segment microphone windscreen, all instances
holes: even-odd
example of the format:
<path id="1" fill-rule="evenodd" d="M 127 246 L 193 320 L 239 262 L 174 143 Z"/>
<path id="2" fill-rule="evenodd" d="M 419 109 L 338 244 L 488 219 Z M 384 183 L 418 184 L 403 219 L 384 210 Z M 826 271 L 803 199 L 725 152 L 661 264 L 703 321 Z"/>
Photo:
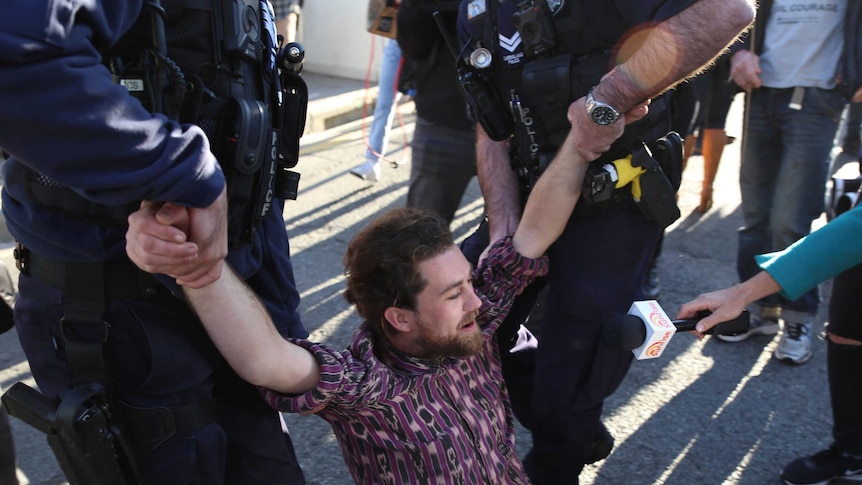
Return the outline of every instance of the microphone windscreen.
<path id="1" fill-rule="evenodd" d="M 629 314 L 615 316 L 605 323 L 603 330 L 605 342 L 609 345 L 615 348 L 627 350 L 631 350 L 637 348 L 643 344 L 646 339 L 646 328 L 644 323 L 639 317 Z"/>

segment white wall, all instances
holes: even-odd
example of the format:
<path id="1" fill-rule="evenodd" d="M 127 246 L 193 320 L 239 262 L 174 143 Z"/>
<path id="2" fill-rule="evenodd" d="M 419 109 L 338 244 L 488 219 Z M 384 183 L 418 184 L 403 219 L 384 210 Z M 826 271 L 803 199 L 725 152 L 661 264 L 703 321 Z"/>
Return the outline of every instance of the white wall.
<path id="1" fill-rule="evenodd" d="M 373 52 L 373 58 L 370 76 L 371 82 L 376 82 L 385 38 L 369 34 L 366 29 L 368 2 L 363 0 L 304 0 L 302 15 L 302 43 L 306 51 L 304 69 L 315 73 L 362 80 L 369 74 L 369 61 Z"/>

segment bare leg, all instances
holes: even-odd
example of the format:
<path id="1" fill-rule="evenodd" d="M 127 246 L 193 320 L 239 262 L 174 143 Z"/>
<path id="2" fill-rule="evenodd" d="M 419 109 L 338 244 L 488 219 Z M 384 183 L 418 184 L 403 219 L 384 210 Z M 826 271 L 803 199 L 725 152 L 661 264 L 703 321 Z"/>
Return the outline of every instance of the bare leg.
<path id="1" fill-rule="evenodd" d="M 702 150 L 704 161 L 704 175 L 701 194 L 700 203 L 698 207 L 698 212 L 705 213 L 710 209 L 713 203 L 713 185 L 724 148 L 727 142 L 727 136 L 724 129 L 704 129 L 703 134 Z"/>
<path id="2" fill-rule="evenodd" d="M 695 149 L 697 140 L 698 137 L 694 134 L 690 134 L 684 139 L 683 150 L 683 157 L 682 170 L 684 171 L 687 165 L 688 159 L 693 153 Z"/>

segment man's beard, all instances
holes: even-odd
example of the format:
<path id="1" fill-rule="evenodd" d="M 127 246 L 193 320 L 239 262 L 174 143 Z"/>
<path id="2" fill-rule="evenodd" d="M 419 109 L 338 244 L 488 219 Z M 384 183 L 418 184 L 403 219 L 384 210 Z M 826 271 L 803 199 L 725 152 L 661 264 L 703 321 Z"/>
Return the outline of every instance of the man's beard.
<path id="1" fill-rule="evenodd" d="M 459 333 L 445 337 L 436 337 L 425 332 L 422 334 L 421 351 L 419 357 L 433 359 L 448 357 L 462 358 L 475 355 L 481 351 L 484 343 L 484 339 L 481 330 L 476 322 L 473 331 L 466 333 Z M 474 322 L 478 316 L 479 312 L 475 311 L 467 315 L 458 325 L 459 330 L 471 322 Z"/>

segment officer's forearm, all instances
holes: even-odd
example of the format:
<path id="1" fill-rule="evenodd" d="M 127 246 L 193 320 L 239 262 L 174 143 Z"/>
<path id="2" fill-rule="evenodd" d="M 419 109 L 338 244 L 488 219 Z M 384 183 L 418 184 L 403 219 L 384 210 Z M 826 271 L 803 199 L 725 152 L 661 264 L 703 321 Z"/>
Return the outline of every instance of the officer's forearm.
<path id="1" fill-rule="evenodd" d="M 477 124 L 477 172 L 480 185 L 489 219 L 492 241 L 496 238 L 511 234 L 517 226 L 521 211 L 519 191 L 517 177 L 510 167 L 509 163 L 507 142 L 499 142 L 490 139 L 481 126 Z"/>
<path id="2" fill-rule="evenodd" d="M 713 60 L 749 26 L 754 18 L 755 8 L 751 0 L 700 0 L 687 9 L 660 23 L 650 30 L 643 44 L 636 49 L 632 55 L 610 73 L 595 89 L 595 96 L 623 112 L 650 98 L 657 96 L 681 81 L 699 72 Z"/>

